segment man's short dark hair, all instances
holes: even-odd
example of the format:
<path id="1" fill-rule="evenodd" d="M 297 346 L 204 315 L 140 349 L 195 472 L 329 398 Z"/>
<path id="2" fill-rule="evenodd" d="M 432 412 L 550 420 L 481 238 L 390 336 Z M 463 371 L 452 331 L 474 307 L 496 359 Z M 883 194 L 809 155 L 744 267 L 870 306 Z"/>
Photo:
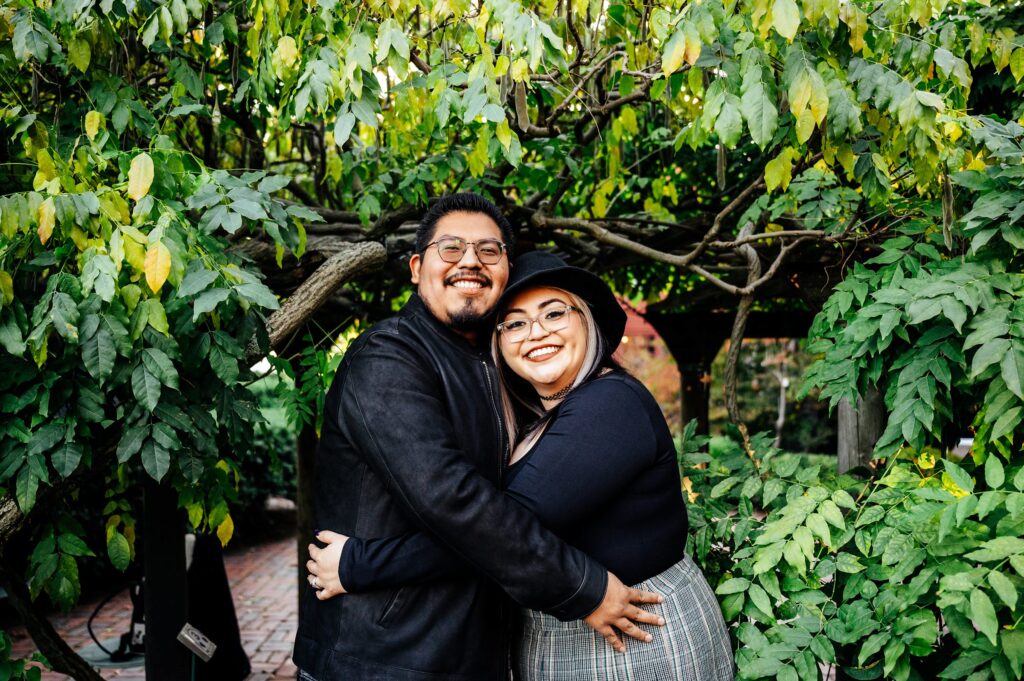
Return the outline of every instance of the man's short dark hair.
<path id="1" fill-rule="evenodd" d="M 434 239 L 437 223 L 441 218 L 450 213 L 456 212 L 479 213 L 486 215 L 495 222 L 501 233 L 509 260 L 513 258 L 514 244 L 514 234 L 511 226 L 504 214 L 489 200 L 478 194 L 467 192 L 447 195 L 432 204 L 417 228 L 415 249 L 417 253 L 422 254 Z"/>

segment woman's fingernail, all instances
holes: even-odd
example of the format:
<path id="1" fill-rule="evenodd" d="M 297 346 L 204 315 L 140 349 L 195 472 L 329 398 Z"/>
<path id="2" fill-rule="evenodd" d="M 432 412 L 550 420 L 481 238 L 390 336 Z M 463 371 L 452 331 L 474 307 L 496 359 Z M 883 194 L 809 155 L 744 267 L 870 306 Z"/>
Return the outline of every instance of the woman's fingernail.
<path id="1" fill-rule="evenodd" d="M 658 620 L 658 625 L 660 626 L 664 626 L 665 622 L 665 621 L 663 618 L 659 617 Z"/>
<path id="2" fill-rule="evenodd" d="M 653 639 L 654 638 L 650 635 L 646 635 L 644 640 L 647 642 L 651 642 Z"/>

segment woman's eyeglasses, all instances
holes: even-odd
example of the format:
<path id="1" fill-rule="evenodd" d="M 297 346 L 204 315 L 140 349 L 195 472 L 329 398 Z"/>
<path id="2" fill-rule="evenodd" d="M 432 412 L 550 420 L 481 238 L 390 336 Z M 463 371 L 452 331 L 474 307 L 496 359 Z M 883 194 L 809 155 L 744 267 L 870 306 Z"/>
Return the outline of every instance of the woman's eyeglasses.
<path id="1" fill-rule="evenodd" d="M 459 263 L 469 247 L 473 247 L 477 257 L 480 262 L 487 265 L 493 265 L 499 262 L 506 248 L 504 243 L 495 239 L 484 239 L 472 242 L 455 237 L 444 237 L 428 244 L 427 248 L 436 245 L 438 253 L 442 260 L 448 263 Z"/>
<path id="2" fill-rule="evenodd" d="M 496 327 L 499 335 L 510 343 L 520 343 L 530 335 L 534 322 L 540 324 L 541 328 L 550 333 L 564 330 L 569 325 L 570 317 L 570 311 L 574 310 L 579 311 L 575 306 L 565 305 L 548 309 L 534 317 L 515 317 L 507 319 Z"/>

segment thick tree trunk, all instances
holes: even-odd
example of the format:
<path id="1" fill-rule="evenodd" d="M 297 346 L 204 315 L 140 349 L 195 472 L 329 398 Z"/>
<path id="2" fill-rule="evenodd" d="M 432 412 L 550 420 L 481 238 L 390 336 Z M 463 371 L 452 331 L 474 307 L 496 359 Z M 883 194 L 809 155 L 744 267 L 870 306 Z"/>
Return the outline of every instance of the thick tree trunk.
<path id="1" fill-rule="evenodd" d="M 46 657 L 53 670 L 70 676 L 77 681 L 102 681 L 102 677 L 64 641 L 46 618 L 35 610 L 27 587 L 13 567 L 5 560 L 0 560 L 0 579 L 8 593 L 8 599 L 39 649 Z"/>
<path id="2" fill-rule="evenodd" d="M 845 399 L 840 402 L 838 412 L 838 472 L 843 473 L 859 466 L 867 466 L 871 463 L 874 446 L 884 430 L 886 423 L 884 398 L 877 390 L 871 389 L 862 398 L 858 398 L 856 409 Z"/>

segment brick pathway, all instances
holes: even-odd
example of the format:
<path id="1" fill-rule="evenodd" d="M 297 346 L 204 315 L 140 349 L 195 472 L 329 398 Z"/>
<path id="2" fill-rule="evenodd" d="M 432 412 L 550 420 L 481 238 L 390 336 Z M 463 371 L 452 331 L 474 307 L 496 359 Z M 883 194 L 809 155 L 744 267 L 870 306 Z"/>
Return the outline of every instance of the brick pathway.
<path id="1" fill-rule="evenodd" d="M 252 671 L 249 681 L 282 681 L 295 678 L 296 670 L 290 659 L 297 625 L 297 560 L 295 538 L 229 552 L 225 555 L 225 565 L 232 592 L 243 644 L 250 659 Z M 102 641 L 126 632 L 132 608 L 126 591 L 107 604 L 93 623 L 93 632 Z M 86 628 L 86 623 L 97 602 L 81 604 L 68 615 L 55 617 L 52 623 L 74 650 L 93 643 Z M 103 678 L 123 681 L 145 681 L 144 668 L 100 669 Z M 7 632 L 12 636 L 14 657 L 23 657 L 35 649 L 33 642 L 22 628 Z M 70 677 L 51 672 L 42 674 L 43 681 L 65 681 Z"/>

